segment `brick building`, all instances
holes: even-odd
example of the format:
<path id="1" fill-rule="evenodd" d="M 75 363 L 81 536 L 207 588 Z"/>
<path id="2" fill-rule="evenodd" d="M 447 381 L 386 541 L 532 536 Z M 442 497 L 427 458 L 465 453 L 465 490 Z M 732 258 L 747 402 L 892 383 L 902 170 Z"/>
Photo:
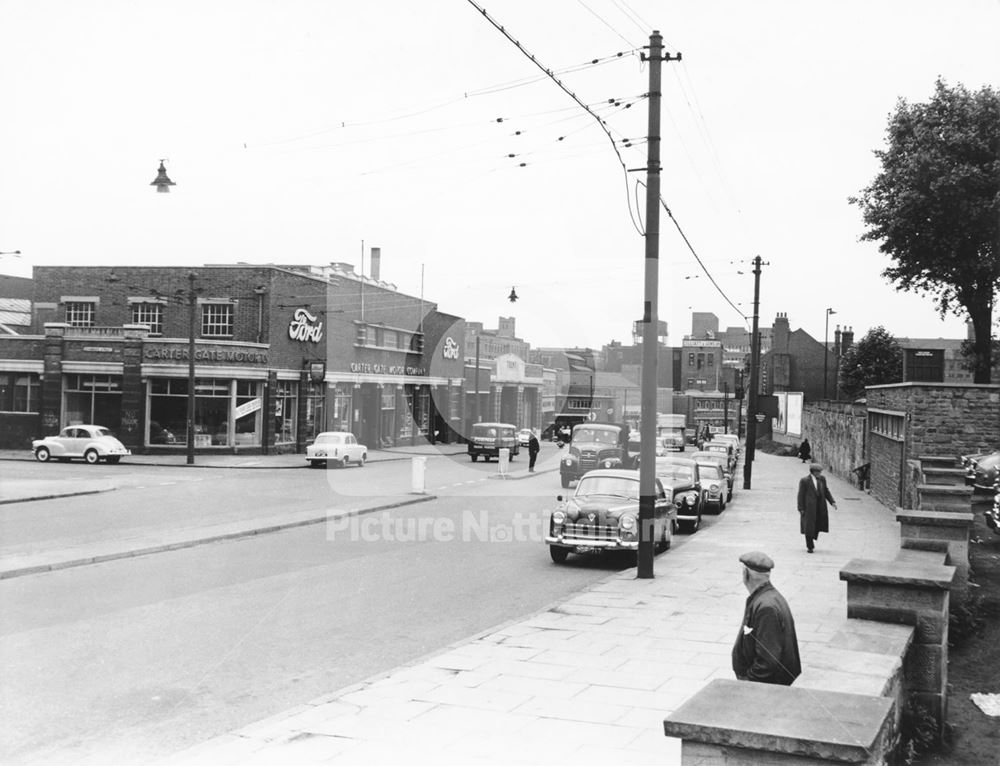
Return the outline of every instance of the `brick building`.
<path id="1" fill-rule="evenodd" d="M 74 423 L 95 422 L 113 429 L 133 451 L 186 449 L 189 349 L 193 342 L 195 366 L 195 445 L 199 450 L 298 451 L 320 430 L 348 430 L 373 447 L 455 436 L 461 428 L 464 320 L 437 311 L 435 304 L 399 292 L 376 276 L 360 277 L 345 263 L 322 267 L 241 264 L 190 269 L 173 267 L 35 267 L 32 324 L 29 334 L 0 337 L 0 377 L 17 375 L 18 384 L 1 406 L 2 447 L 26 447 L 29 439 Z"/>

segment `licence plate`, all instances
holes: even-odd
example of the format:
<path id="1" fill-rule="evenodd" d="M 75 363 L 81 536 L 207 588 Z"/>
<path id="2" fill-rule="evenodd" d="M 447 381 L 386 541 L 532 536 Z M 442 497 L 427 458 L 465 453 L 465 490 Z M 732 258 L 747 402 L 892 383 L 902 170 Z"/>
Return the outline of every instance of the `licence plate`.
<path id="1" fill-rule="evenodd" d="M 577 546 L 575 550 L 576 553 L 596 553 L 599 549 L 595 547 L 591 546 Z"/>

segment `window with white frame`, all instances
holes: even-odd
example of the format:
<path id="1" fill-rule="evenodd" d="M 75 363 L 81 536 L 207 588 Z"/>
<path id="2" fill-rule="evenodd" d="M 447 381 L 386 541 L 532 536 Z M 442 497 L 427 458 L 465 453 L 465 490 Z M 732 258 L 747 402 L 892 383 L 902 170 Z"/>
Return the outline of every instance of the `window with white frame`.
<path id="1" fill-rule="evenodd" d="M 143 324 L 149 326 L 151 335 L 157 336 L 162 335 L 163 317 L 163 304 L 156 302 L 133 302 L 131 305 L 131 322 L 134 324 Z"/>
<path id="2" fill-rule="evenodd" d="M 208 303 L 202 305 L 202 336 L 209 337 L 233 337 L 233 333 L 234 316 L 233 305 L 229 303 Z"/>
<path id="3" fill-rule="evenodd" d="M 68 325 L 75 327 L 92 327 L 95 323 L 95 303 L 88 301 L 67 301 L 65 304 L 65 320 Z"/>

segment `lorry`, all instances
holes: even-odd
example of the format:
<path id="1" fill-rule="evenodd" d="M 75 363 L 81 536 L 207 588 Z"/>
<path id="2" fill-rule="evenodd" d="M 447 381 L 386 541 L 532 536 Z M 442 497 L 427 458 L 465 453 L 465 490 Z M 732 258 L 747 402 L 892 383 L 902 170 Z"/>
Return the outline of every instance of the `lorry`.
<path id="1" fill-rule="evenodd" d="M 685 433 L 686 427 L 686 418 L 685 414 L 659 413 L 657 417 L 657 446 L 663 450 L 684 452 L 686 439 Z"/>

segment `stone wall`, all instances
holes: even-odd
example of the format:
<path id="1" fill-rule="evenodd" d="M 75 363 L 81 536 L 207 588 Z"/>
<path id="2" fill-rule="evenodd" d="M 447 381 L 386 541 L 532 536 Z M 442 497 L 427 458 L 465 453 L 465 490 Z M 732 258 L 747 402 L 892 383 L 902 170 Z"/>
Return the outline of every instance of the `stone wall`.
<path id="1" fill-rule="evenodd" d="M 814 459 L 832 473 L 856 484 L 857 480 L 852 470 L 865 463 L 865 427 L 867 411 L 865 405 L 843 402 L 820 401 L 806 404 L 803 409 L 803 436 L 809 439 Z"/>
<path id="2" fill-rule="evenodd" d="M 866 388 L 868 407 L 903 412 L 907 414 L 907 459 L 923 456 L 951 456 L 995 449 L 1000 442 L 1000 385 L 901 383 Z"/>

